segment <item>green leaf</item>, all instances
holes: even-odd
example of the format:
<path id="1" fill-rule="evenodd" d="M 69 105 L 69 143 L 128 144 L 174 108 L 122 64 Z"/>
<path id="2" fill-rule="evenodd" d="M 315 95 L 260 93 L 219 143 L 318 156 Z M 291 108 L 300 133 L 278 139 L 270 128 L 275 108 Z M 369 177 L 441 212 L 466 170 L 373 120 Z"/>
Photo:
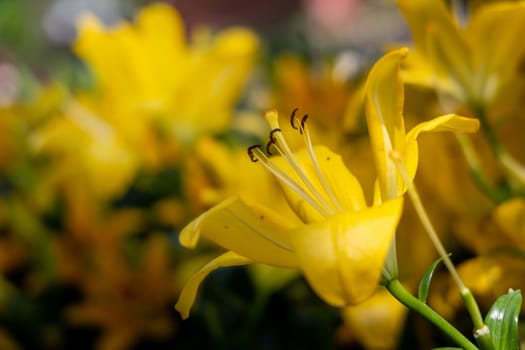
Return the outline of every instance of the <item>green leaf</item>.
<path id="1" fill-rule="evenodd" d="M 442 347 L 438 348 L 434 348 L 431 350 L 461 350 L 464 348 L 452 347 Z"/>
<path id="2" fill-rule="evenodd" d="M 489 328 L 492 339 L 496 350 L 519 350 L 518 319 L 519 313 L 521 309 L 522 298 L 520 290 L 509 290 L 508 293 L 499 297 L 492 306 L 485 319 L 485 323 Z"/>
<path id="3" fill-rule="evenodd" d="M 419 284 L 418 291 L 418 299 L 424 303 L 426 304 L 427 299 L 428 297 L 431 280 L 434 272 L 437 267 L 442 260 L 442 258 L 438 258 L 427 270 L 422 277 L 422 278 Z"/>

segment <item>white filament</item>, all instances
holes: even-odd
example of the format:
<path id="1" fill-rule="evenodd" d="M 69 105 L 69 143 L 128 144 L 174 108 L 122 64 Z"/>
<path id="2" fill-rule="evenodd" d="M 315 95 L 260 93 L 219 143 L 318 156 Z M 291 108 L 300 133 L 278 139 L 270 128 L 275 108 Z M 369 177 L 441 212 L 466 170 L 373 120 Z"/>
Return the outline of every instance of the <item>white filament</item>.
<path id="1" fill-rule="evenodd" d="M 323 216 L 326 217 L 329 215 L 319 203 L 310 195 L 295 181 L 266 156 L 259 148 L 253 150 L 253 153 L 256 158 L 261 161 L 261 163 L 268 170 L 278 179 L 293 190 L 295 192 L 316 210 Z"/>
<path id="2" fill-rule="evenodd" d="M 303 134 L 307 148 L 309 154 L 313 165 L 315 169 L 321 184 L 323 188 L 328 195 L 330 199 L 340 213 L 344 210 L 342 206 L 333 192 L 326 179 L 320 167 L 312 145 L 309 133 L 306 125 L 301 125 L 302 134 Z"/>

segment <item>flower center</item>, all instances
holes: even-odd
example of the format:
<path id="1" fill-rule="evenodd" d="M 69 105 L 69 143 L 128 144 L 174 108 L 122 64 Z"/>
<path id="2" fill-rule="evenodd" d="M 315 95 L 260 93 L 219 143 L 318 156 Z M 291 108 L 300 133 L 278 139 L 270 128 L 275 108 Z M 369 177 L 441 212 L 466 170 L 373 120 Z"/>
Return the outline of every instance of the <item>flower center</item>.
<path id="1" fill-rule="evenodd" d="M 255 162 L 260 161 L 263 166 L 267 169 L 280 181 L 291 189 L 324 217 L 328 217 L 344 210 L 327 181 L 320 166 L 313 148 L 306 123 L 308 116 L 304 115 L 300 120 L 295 116 L 297 109 L 293 111 L 290 122 L 293 128 L 297 130 L 303 136 L 311 165 L 315 171 L 315 175 L 306 171 L 290 148 L 283 135 L 278 122 L 278 112 L 274 108 L 264 115 L 271 128 L 265 154 L 262 149 L 261 145 L 255 145 L 248 148 L 248 153 L 251 160 Z M 291 170 L 286 170 L 279 166 L 267 156 L 272 155 L 274 151 L 283 158 L 290 167 Z"/>

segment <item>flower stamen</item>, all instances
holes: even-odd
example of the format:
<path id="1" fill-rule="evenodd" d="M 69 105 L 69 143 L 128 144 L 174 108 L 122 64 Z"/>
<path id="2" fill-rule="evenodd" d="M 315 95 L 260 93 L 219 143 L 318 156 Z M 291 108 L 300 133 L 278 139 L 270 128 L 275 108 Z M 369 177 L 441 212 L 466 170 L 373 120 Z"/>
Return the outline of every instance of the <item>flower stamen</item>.
<path id="1" fill-rule="evenodd" d="M 295 115 L 298 110 L 298 108 L 296 108 L 292 111 L 290 119 L 290 123 L 293 129 L 297 130 L 298 128 L 295 124 Z"/>
<path id="2" fill-rule="evenodd" d="M 304 130 L 304 126 L 308 118 L 308 114 L 305 114 L 299 122 L 299 119 L 295 117 L 296 113 L 298 110 L 298 108 L 295 108 L 292 112 L 290 119 L 290 123 L 293 129 L 298 130 L 301 135 L 303 134 Z M 296 123 L 300 125 L 299 126 L 297 125 L 296 124 Z"/>
<path id="3" fill-rule="evenodd" d="M 301 122 L 301 126 L 302 134 L 304 138 L 311 161 L 317 174 L 321 184 L 328 196 L 339 212 L 344 211 L 343 207 L 335 195 L 328 183 L 322 171 L 314 151 L 309 133 L 305 122 L 308 116 L 309 115 L 305 115 Z"/>
<path id="4" fill-rule="evenodd" d="M 278 132 L 282 132 L 280 128 L 276 128 L 272 130 L 271 131 L 269 135 L 269 140 L 267 144 L 266 145 L 266 153 L 269 155 L 273 155 L 273 153 L 271 151 L 271 146 L 274 146 L 282 156 L 282 153 L 278 147 L 277 144 L 277 140 L 274 135 L 274 133 Z"/>
<path id="5" fill-rule="evenodd" d="M 272 129 L 270 136 L 275 138 L 275 147 L 284 159 L 292 168 L 302 181 L 306 187 L 319 202 L 327 212 L 331 215 L 335 214 L 335 210 L 325 198 L 325 197 L 321 195 L 317 189 L 309 179 L 304 170 L 298 162 L 283 136 L 282 132 L 274 133 L 273 130 L 280 130 L 277 111 L 274 109 L 268 111 L 265 116 Z"/>
<path id="6" fill-rule="evenodd" d="M 309 204 L 323 216 L 328 218 L 329 213 L 321 206 L 315 198 L 302 188 L 303 187 L 294 180 L 280 168 L 270 159 L 266 155 L 260 148 L 260 145 L 254 145 L 248 148 L 248 153 L 252 161 L 259 161 L 260 159 L 262 165 L 269 171 L 279 180 L 289 187 Z"/>
<path id="7" fill-rule="evenodd" d="M 269 155 L 273 155 L 273 153 L 271 151 L 271 146 L 275 146 L 275 142 L 271 140 L 267 142 L 265 149 L 267 154 Z"/>
<path id="8" fill-rule="evenodd" d="M 308 114 L 305 114 L 301 120 L 300 124 L 301 126 L 301 128 L 299 130 L 300 134 L 303 135 L 305 128 L 305 124 L 308 118 Z"/>
<path id="9" fill-rule="evenodd" d="M 277 141 L 274 135 L 277 132 L 282 132 L 280 128 L 276 128 L 272 130 L 271 131 L 269 135 L 270 140 L 272 143 L 276 143 Z"/>
<path id="10" fill-rule="evenodd" d="M 256 162 L 259 160 L 254 153 L 254 149 L 258 149 L 262 146 L 258 144 L 256 144 L 249 147 L 248 146 L 247 152 L 249 157 L 252 162 Z"/>

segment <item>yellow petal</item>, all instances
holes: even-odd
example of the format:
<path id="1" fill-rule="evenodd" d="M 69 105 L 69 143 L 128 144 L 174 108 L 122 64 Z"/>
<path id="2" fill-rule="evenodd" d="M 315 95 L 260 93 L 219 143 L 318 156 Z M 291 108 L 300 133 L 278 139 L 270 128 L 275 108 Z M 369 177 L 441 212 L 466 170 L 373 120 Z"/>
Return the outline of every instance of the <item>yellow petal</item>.
<path id="1" fill-rule="evenodd" d="M 370 296 L 377 286 L 388 250 L 395 232 L 401 214 L 403 201 L 402 196 L 378 206 L 366 209 L 359 212 L 345 212 L 334 216 L 324 221 L 306 225 L 294 231 L 290 236 L 302 270 L 307 280 L 316 293 L 328 304 L 339 307 L 360 302 Z"/>
<path id="2" fill-rule="evenodd" d="M 394 163 L 389 157 L 389 153 L 394 149 L 404 155 L 405 150 L 405 129 L 402 115 L 403 109 L 404 92 L 399 69 L 401 60 L 406 56 L 407 49 L 399 49 L 388 53 L 376 62 L 369 74 L 366 85 L 366 110 L 368 127 L 377 170 L 382 197 L 388 199 L 397 196 L 398 183 L 397 170 Z"/>
<path id="3" fill-rule="evenodd" d="M 186 45 L 184 26 L 179 13 L 172 7 L 166 4 L 160 3 L 155 3 L 149 6 L 144 7 L 137 17 L 137 26 L 145 39 L 145 42 L 148 46 L 150 58 L 163 61 L 159 63 L 161 67 L 174 69 L 173 65 L 175 62 L 171 61 L 187 50 Z"/>
<path id="4" fill-rule="evenodd" d="M 77 24 L 78 35 L 72 46 L 73 51 L 82 59 L 91 66 L 91 68 L 98 77 L 99 80 L 107 74 L 105 73 L 111 74 L 110 70 L 105 68 L 113 67 L 114 58 L 111 57 L 114 52 L 113 51 L 105 33 L 105 27 L 96 17 L 90 14 L 85 14 L 78 19 Z"/>
<path id="5" fill-rule="evenodd" d="M 410 28 L 416 50 L 418 51 L 431 67 L 434 75 L 435 83 L 439 83 L 441 88 L 447 87 L 452 88 L 451 92 L 461 98 L 465 98 L 466 91 L 470 91 L 472 73 L 470 67 L 471 56 L 464 35 L 443 0 L 398 0 L 399 6 Z M 454 85 L 449 84 L 452 80 Z"/>
<path id="6" fill-rule="evenodd" d="M 505 80 L 509 79 L 511 74 L 515 71 L 525 49 L 524 45 L 515 45 L 520 42 L 525 31 L 525 2 L 506 2 L 485 5 L 479 8 L 472 17 L 466 30 L 468 38 L 472 44 L 474 63 L 478 73 L 478 83 L 483 90 L 479 92 L 481 99 L 491 99 Z"/>
<path id="7" fill-rule="evenodd" d="M 140 42 L 140 46 L 143 52 L 146 56 L 144 58 L 154 82 L 154 96 L 161 101 L 165 98 L 169 100 L 178 89 L 184 88 L 179 85 L 186 82 L 185 77 L 189 74 L 188 70 L 189 52 L 186 42 L 184 27 L 180 14 L 171 6 L 161 3 L 155 3 L 151 5 L 143 8 L 137 17 L 136 22 L 136 30 L 135 39 Z"/>
<path id="8" fill-rule="evenodd" d="M 338 202 L 347 210 L 359 211 L 366 208 L 366 203 L 361 185 L 356 178 L 345 165 L 340 155 L 330 151 L 327 147 L 317 146 L 314 149 L 319 165 L 328 184 L 337 198 Z"/>
<path id="9" fill-rule="evenodd" d="M 346 307 L 342 312 L 342 316 L 345 324 L 348 328 L 350 333 L 367 349 L 380 350 L 396 349 L 403 329 L 405 319 L 408 312 L 407 308 L 392 297 L 386 289 L 382 288 L 377 290 L 369 299 L 355 306 Z"/>
<path id="10" fill-rule="evenodd" d="M 458 40 L 459 35 L 456 33 L 460 31 L 455 21 L 443 0 L 397 0 L 398 5 L 410 28 L 412 39 L 416 50 L 428 55 L 427 49 L 428 47 L 427 42 L 428 38 L 427 33 L 429 23 L 447 30 L 443 35 L 453 42 Z"/>
<path id="11" fill-rule="evenodd" d="M 347 168 L 343 162 L 341 156 L 331 151 L 327 147 L 321 146 L 315 146 L 314 151 L 319 167 L 326 182 L 337 202 L 346 210 L 358 211 L 366 207 L 363 191 L 358 181 L 355 177 Z M 290 205 L 297 215 L 306 223 L 323 220 L 324 218 L 298 194 L 293 190 L 287 186 L 281 183 L 281 186 Z M 334 208 L 335 206 L 320 181 L 317 170 L 313 164 L 307 149 L 304 149 L 294 154 L 296 159 L 306 176 L 326 202 L 331 203 Z M 302 181 L 283 157 L 275 157 L 271 160 L 282 169 L 293 179 L 300 185 Z M 307 192 L 312 195 L 311 190 Z"/>
<path id="12" fill-rule="evenodd" d="M 245 198 L 231 197 L 206 212 L 185 227 L 182 231 L 179 238 L 182 245 L 190 248 L 195 246 L 200 235 L 202 235 L 225 249 L 233 251 L 256 262 L 283 267 L 293 267 L 297 266 L 288 233 L 295 226 L 280 215 Z"/>
<path id="13" fill-rule="evenodd" d="M 203 128 L 210 131 L 223 130 L 230 122 L 233 110 L 243 89 L 254 63 L 259 43 L 257 36 L 249 30 L 240 28 L 232 28 L 219 33 L 211 39 L 193 43 L 191 47 L 191 59 L 184 72 L 180 72 L 183 78 L 177 77 L 181 84 L 181 90 L 172 103 L 174 109 L 187 120 L 191 120 L 195 124 L 199 124 L 199 129 Z M 187 132 L 181 126 L 180 134 Z M 172 118 L 168 114 L 167 118 Z M 176 128 L 180 127 L 177 123 Z"/>
<path id="14" fill-rule="evenodd" d="M 176 310 L 180 313 L 182 318 L 184 319 L 188 318 L 190 310 L 195 300 L 198 289 L 203 280 L 212 272 L 217 269 L 224 267 L 246 265 L 254 262 L 233 252 L 227 252 L 216 258 L 202 268 L 187 281 L 183 289 L 175 306 Z"/>
<path id="15" fill-rule="evenodd" d="M 79 35 L 73 46 L 74 51 L 89 67 L 93 71 L 101 90 L 109 94 L 112 98 L 117 99 L 112 102 L 120 107 L 136 104 L 151 96 L 156 85 L 146 53 L 143 49 L 143 42 L 133 26 L 126 22 L 121 23 L 113 28 L 106 28 L 92 16 L 85 16 L 79 23 Z"/>
<path id="16" fill-rule="evenodd" d="M 417 138 L 421 132 L 438 132 L 442 131 L 461 132 L 466 132 L 470 133 L 478 131 L 480 125 L 479 120 L 472 118 L 467 118 L 452 114 L 447 114 L 419 124 L 414 127 L 407 135 L 406 165 L 410 178 L 413 179 L 417 170 L 418 162 L 418 151 Z"/>
<path id="17" fill-rule="evenodd" d="M 428 88 L 435 88 L 436 79 L 435 78 L 435 73 L 432 68 L 429 64 L 423 52 L 412 50 L 408 54 L 402 65 L 403 69 L 401 73 L 404 83 L 413 85 L 422 86 Z"/>
<path id="18" fill-rule="evenodd" d="M 174 85 L 181 80 L 181 67 L 187 66 L 187 49 L 185 43 L 183 24 L 177 12 L 170 6 L 163 4 L 156 4 L 146 7 L 137 15 L 136 25 L 124 22 L 113 28 L 106 28 L 92 16 L 86 16 L 79 21 L 79 35 L 74 45 L 74 51 L 85 61 L 90 65 L 103 87 L 115 93 L 115 97 L 122 97 L 129 100 L 128 95 L 135 96 L 129 103 L 145 105 L 154 105 L 169 97 L 173 93 Z"/>
<path id="19" fill-rule="evenodd" d="M 475 88 L 477 84 L 474 80 L 474 74 L 471 61 L 472 61 L 470 53 L 467 48 L 467 44 L 463 40 L 460 32 L 457 32 L 448 27 L 444 28 L 430 23 L 427 28 L 427 53 L 426 57 L 434 73 L 434 78 L 441 89 L 448 87 L 450 88 L 450 93 L 460 100 L 465 101 L 475 98 L 476 94 Z M 457 45 L 453 47 L 448 40 Z M 455 41 L 450 38 L 457 38 Z M 445 35 L 442 33 L 450 33 Z"/>
<path id="20" fill-rule="evenodd" d="M 252 57 L 257 50 L 258 49 L 259 41 L 256 35 L 251 31 L 245 28 L 239 27 L 233 27 L 219 33 L 214 40 L 214 52 L 223 58 L 241 58 Z"/>

